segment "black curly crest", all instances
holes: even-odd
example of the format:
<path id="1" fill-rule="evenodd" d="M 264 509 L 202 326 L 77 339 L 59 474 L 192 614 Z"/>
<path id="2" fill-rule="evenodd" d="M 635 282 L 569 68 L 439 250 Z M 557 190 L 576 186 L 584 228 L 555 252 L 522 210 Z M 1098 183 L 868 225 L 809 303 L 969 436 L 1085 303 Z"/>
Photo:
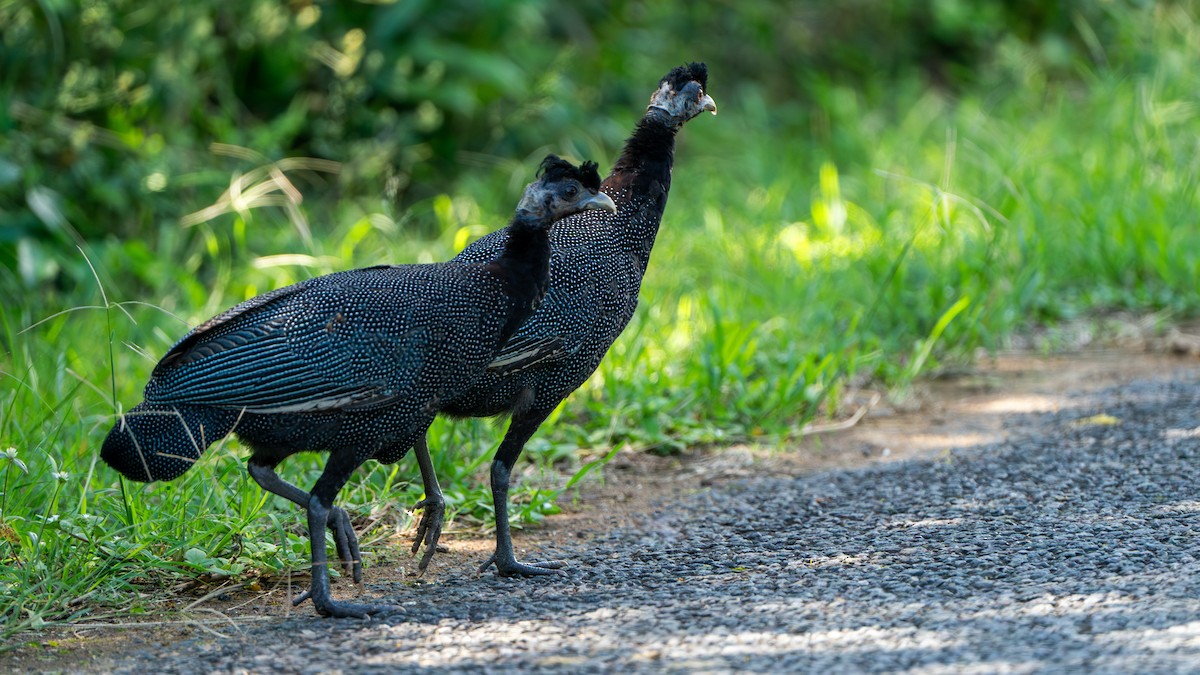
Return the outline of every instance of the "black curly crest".
<path id="1" fill-rule="evenodd" d="M 598 163 L 591 161 L 585 161 L 578 167 L 555 155 L 551 154 L 545 157 L 538 170 L 537 176 L 547 182 L 555 182 L 572 179 L 578 180 L 585 187 L 592 190 L 599 190 L 601 181 L 598 171 Z"/>
<path id="2" fill-rule="evenodd" d="M 690 81 L 695 81 L 699 83 L 703 89 L 707 90 L 707 68 L 705 63 L 701 62 L 693 62 L 688 64 L 676 67 L 660 80 L 660 84 L 667 83 L 671 86 L 672 90 L 678 91 Z"/>

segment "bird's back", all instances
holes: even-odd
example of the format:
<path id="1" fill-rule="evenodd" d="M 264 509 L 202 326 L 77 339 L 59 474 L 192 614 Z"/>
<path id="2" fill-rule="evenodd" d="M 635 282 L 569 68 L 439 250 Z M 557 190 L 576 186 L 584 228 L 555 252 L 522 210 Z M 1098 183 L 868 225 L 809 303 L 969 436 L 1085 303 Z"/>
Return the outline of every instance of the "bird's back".
<path id="1" fill-rule="evenodd" d="M 462 361 L 483 361 L 494 348 L 487 336 L 498 333 L 504 301 L 497 282 L 474 265 L 425 265 L 366 268 L 312 279 L 245 302 L 188 334 L 163 358 L 146 390 L 148 401 L 213 405 L 259 412 L 365 407 L 383 404 L 412 388 L 418 374 L 428 369 L 451 374 Z"/>
<path id="2" fill-rule="evenodd" d="M 498 282 L 478 265 L 444 264 L 436 265 L 386 266 L 337 273 L 309 280 L 245 302 L 188 334 L 162 359 L 145 391 L 147 402 L 195 404 L 265 413 L 367 409 L 391 404 L 398 398 L 420 394 L 419 385 L 436 378 L 451 389 L 460 378 L 456 374 L 488 359 L 496 347 L 506 302 Z"/>

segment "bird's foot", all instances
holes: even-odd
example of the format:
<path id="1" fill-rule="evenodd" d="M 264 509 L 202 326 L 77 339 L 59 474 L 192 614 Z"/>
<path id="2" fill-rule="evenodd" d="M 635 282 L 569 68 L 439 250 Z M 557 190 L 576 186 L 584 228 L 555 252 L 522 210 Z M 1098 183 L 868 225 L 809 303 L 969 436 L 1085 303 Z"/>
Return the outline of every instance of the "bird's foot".
<path id="1" fill-rule="evenodd" d="M 438 543 L 442 532 L 445 514 L 445 504 L 440 495 L 426 497 L 414 505 L 413 510 L 422 509 L 422 516 L 419 522 L 414 543 L 412 547 L 412 553 L 416 554 L 423 543 L 425 546 L 425 551 L 418 565 L 419 574 L 423 574 L 428 566 L 435 552 L 447 552 L 448 548 Z"/>
<path id="2" fill-rule="evenodd" d="M 374 615 L 398 613 L 403 610 L 399 607 L 388 605 L 369 605 L 365 604 L 335 601 L 328 597 L 314 600 L 311 588 L 296 596 L 292 601 L 293 606 L 297 606 L 306 600 L 313 599 L 314 607 L 319 615 L 332 618 L 350 618 L 367 619 Z"/>
<path id="3" fill-rule="evenodd" d="M 529 577 L 561 573 L 561 569 L 566 566 L 564 561 L 546 561 L 531 563 L 522 563 L 513 558 L 503 559 L 494 554 L 488 560 L 479 567 L 478 573 L 481 574 L 491 566 L 495 565 L 498 576 L 506 577 L 519 576 Z"/>
<path id="4" fill-rule="evenodd" d="M 362 582 L 362 563 L 358 540 L 347 512 L 340 507 L 335 506 L 330 509 L 328 520 L 328 527 L 333 533 L 339 559 L 346 574 L 350 576 L 357 585 Z"/>

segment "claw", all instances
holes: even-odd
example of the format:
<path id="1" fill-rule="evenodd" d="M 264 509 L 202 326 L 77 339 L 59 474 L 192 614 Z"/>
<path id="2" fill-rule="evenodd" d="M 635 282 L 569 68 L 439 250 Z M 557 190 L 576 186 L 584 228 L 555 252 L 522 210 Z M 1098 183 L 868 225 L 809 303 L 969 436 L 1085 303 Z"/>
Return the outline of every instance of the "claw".
<path id="1" fill-rule="evenodd" d="M 491 566 L 495 565 L 497 575 L 504 577 L 522 576 L 527 577 L 547 575 L 560 573 L 565 566 L 565 561 L 546 561 L 531 563 L 522 563 L 514 559 L 501 563 L 494 553 L 490 558 L 479 567 L 478 573 L 482 574 Z"/>
<path id="2" fill-rule="evenodd" d="M 328 527 L 333 533 L 338 555 L 344 571 L 356 584 L 360 584 L 362 580 L 362 569 L 361 556 L 357 538 L 351 523 L 348 513 L 340 507 L 335 506 L 330 510 Z"/>
<path id="3" fill-rule="evenodd" d="M 419 522 L 414 543 L 412 547 L 412 553 L 416 554 L 423 543 L 426 547 L 418 566 L 418 575 L 423 574 L 428 566 L 435 552 L 443 552 L 449 550 L 444 546 L 438 544 L 442 531 L 445 513 L 444 501 L 439 497 L 428 497 L 414 504 L 413 510 L 422 509 L 422 516 Z"/>
<path id="4" fill-rule="evenodd" d="M 366 605 L 354 603 L 336 602 L 330 601 L 317 608 L 318 613 L 325 617 L 338 618 L 349 618 L 366 619 L 378 614 L 399 612 L 400 608 L 387 605 Z"/>
<path id="5" fill-rule="evenodd" d="M 367 619 L 376 614 L 393 613 L 398 613 L 402 611 L 400 607 L 389 605 L 370 605 L 335 601 L 329 596 L 327 590 L 314 596 L 313 586 L 310 587 L 292 599 L 293 606 L 297 606 L 307 600 L 311 599 L 318 614 L 325 617 L 340 618 L 352 618 Z"/>

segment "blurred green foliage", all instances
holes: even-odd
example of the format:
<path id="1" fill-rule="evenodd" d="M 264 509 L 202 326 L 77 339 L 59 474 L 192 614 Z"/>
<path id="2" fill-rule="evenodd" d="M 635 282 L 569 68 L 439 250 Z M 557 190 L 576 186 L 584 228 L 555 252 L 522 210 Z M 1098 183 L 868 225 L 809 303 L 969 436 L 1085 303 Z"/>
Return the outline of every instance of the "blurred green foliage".
<path id="1" fill-rule="evenodd" d="M 453 194 L 463 176 L 534 156 L 548 146 L 590 155 L 616 147 L 627 132 L 628 113 L 646 98 L 646 81 L 672 63 L 704 59 L 718 75 L 714 89 L 730 102 L 753 91 L 780 112 L 770 120 L 780 134 L 822 128 L 836 146 L 840 139 L 831 124 L 845 108 L 831 82 L 866 93 L 868 105 L 887 105 L 895 87 L 928 81 L 953 89 L 975 84 L 994 51 L 1010 40 L 1033 44 L 1051 72 L 1066 71 L 1085 54 L 1089 39 L 1101 40 L 1111 33 L 1105 3 L 1043 3 L 1027 0 L 976 2 L 968 0 L 907 1 L 654 3 L 635 1 L 555 3 L 538 0 L 431 0 L 324 2 L 285 0 L 176 3 L 163 0 L 11 0 L 0 5 L 0 196 L 0 261 L 11 267 L 21 258 L 26 283 L 54 278 L 80 243 L 108 236 L 142 241 L 153 251 L 191 206 L 221 193 L 230 173 L 289 157 L 314 157 L 340 163 L 336 176 L 300 169 L 295 177 L 300 192 L 318 198 L 315 215 L 326 218 L 333 212 L 322 208 L 350 198 L 395 213 L 438 194 Z M 418 218 L 427 234 L 438 227 L 433 217 Z M 602 110 L 621 110 L 623 118 L 612 121 Z"/>

